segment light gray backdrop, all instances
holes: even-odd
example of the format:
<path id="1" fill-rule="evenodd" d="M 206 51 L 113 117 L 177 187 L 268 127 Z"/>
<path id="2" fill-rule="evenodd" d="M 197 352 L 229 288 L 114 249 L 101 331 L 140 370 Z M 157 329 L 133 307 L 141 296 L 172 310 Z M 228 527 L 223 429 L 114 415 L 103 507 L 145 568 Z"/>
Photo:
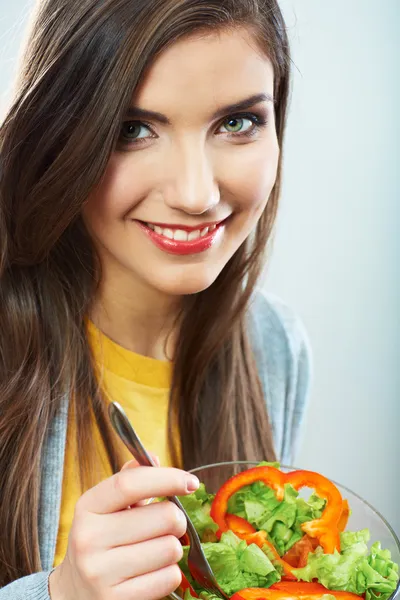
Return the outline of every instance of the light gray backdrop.
<path id="1" fill-rule="evenodd" d="M 286 152 L 284 193 L 274 251 L 267 279 L 267 287 L 293 305 L 303 317 L 311 338 L 315 360 L 315 382 L 305 440 L 298 464 L 320 471 L 355 490 L 376 506 L 400 534 L 400 285 L 399 270 L 400 248 L 399 234 L 400 218 L 400 120 L 399 115 L 400 0 L 282 0 L 293 46 L 295 74 Z"/>

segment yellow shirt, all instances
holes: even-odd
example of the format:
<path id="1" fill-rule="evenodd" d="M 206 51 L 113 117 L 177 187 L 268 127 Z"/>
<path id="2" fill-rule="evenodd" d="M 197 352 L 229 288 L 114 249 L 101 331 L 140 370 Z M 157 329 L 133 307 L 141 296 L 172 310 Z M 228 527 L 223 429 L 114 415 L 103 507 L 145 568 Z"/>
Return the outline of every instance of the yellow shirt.
<path id="1" fill-rule="evenodd" d="M 135 428 L 145 447 L 157 455 L 163 466 L 171 466 L 167 440 L 167 414 L 172 370 L 171 363 L 157 360 L 139 355 L 125 349 L 112 341 L 99 331 L 93 324 L 89 323 L 88 330 L 92 347 L 100 375 L 102 388 L 107 401 L 116 401 L 121 404 Z M 76 448 L 74 419 L 69 417 L 63 479 L 61 508 L 54 566 L 60 565 L 65 556 L 75 505 L 82 492 L 79 481 L 79 473 Z M 100 471 L 97 475 L 98 482 L 112 475 L 112 473 L 99 432 L 96 427 L 95 432 L 101 467 Z M 126 449 L 126 461 L 133 459 Z"/>

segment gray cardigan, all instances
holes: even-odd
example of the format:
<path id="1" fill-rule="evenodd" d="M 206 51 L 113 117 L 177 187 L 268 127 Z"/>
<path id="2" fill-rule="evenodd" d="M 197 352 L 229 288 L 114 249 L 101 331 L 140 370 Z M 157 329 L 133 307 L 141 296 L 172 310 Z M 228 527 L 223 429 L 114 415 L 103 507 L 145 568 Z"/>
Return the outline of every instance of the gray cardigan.
<path id="1" fill-rule="evenodd" d="M 258 293 L 254 298 L 249 311 L 251 338 L 266 399 L 277 455 L 283 464 L 292 464 L 298 448 L 310 384 L 310 353 L 306 335 L 301 323 L 287 307 L 275 298 Z M 52 568 L 54 559 L 60 509 L 65 445 L 67 426 L 68 402 L 66 401 L 51 425 L 43 451 L 42 466 L 42 479 L 39 522 L 40 548 L 43 571 L 14 581 L 0 590 L 0 600 L 50 600 L 48 589 L 48 578 Z"/>

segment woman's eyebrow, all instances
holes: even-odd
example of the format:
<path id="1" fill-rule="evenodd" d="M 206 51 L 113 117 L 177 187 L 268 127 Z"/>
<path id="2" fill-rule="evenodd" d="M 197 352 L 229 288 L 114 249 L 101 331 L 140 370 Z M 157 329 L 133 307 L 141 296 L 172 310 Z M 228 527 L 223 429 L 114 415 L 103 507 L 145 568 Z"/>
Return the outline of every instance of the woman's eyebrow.
<path id="1" fill-rule="evenodd" d="M 274 101 L 273 97 L 269 94 L 265 93 L 259 93 L 251 96 L 245 99 L 229 105 L 220 108 L 212 115 L 212 119 L 216 119 L 225 115 L 246 110 L 262 102 L 266 102 L 273 103 Z M 170 125 L 170 119 L 161 113 L 144 109 L 132 105 L 128 110 L 125 118 L 135 120 L 145 120 L 155 121 L 165 125 Z"/>

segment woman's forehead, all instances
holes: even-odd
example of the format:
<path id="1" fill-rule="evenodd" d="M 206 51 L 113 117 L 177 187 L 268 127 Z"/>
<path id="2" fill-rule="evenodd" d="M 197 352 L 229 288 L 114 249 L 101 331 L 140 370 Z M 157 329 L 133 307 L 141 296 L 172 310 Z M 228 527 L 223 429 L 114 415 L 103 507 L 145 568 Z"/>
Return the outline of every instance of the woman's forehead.
<path id="1" fill-rule="evenodd" d="M 274 75 L 271 61 L 257 47 L 251 35 L 244 29 L 214 33 L 182 39 L 168 48 L 159 56 L 148 70 L 133 99 L 133 106 L 165 114 L 171 120 L 195 116 L 202 120 L 207 118 L 222 106 L 233 104 L 245 98 L 262 93 L 273 98 L 274 88 Z"/>

